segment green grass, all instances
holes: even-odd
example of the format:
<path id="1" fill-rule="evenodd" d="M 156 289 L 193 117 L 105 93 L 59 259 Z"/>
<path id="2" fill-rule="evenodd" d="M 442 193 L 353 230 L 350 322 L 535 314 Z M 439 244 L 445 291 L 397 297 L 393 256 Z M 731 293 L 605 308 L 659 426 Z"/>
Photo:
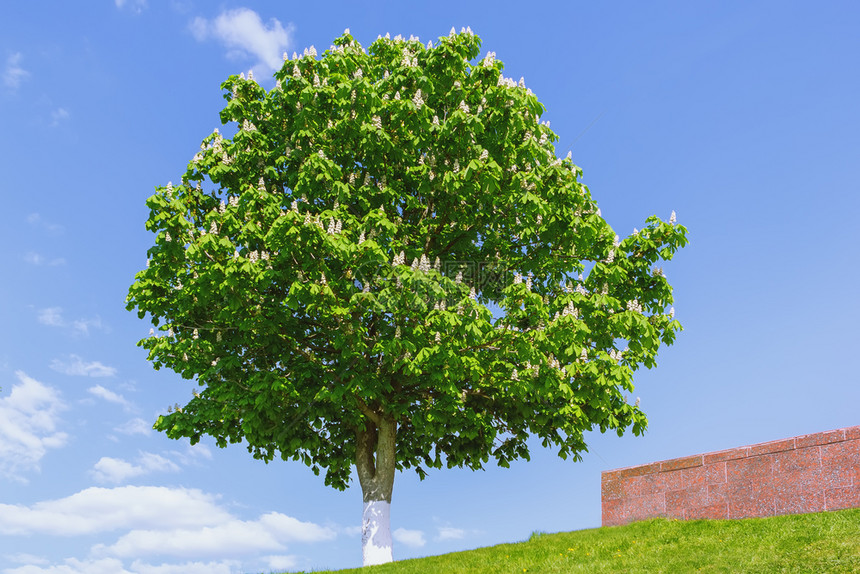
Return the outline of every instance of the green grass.
<path id="1" fill-rule="evenodd" d="M 484 574 L 555 573 L 683 573 L 692 572 L 715 573 L 860 573 L 860 508 L 834 512 L 727 521 L 683 521 L 656 519 L 620 526 L 552 534 L 534 533 L 528 541 L 418 559 L 406 560 L 369 568 L 338 570 L 338 574 L 373 574 L 480 573 Z"/>

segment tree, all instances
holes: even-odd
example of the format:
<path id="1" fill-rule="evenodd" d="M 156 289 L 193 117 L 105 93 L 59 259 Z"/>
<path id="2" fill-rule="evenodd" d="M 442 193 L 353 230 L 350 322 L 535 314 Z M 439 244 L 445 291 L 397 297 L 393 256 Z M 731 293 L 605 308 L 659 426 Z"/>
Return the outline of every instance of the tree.
<path id="1" fill-rule="evenodd" d="M 685 227 L 650 216 L 645 228 L 620 241 L 600 213 L 571 158 L 557 159 L 553 144 L 558 138 L 540 118 L 544 108 L 530 90 L 501 75 L 502 65 L 491 51 L 478 61 L 480 39 L 469 30 L 424 45 L 416 39 L 380 38 L 365 51 L 347 31 L 319 58 L 313 48 L 286 60 L 271 91 L 240 74 L 226 80 L 222 123 L 238 126 L 231 139 L 216 131 L 207 137 L 177 185 L 160 186 L 147 203 L 151 211 L 146 227 L 157 235 L 147 263 L 129 290 L 128 305 L 156 327 L 141 343 L 156 369 L 167 367 L 200 385 L 192 400 L 159 418 L 154 426 L 172 438 L 213 436 L 219 447 L 244 441 L 255 459 L 301 460 L 335 488 L 346 489 L 354 465 L 363 494 L 363 563 L 391 561 L 389 508 L 396 470 L 413 469 L 423 478 L 429 469 L 445 466 L 480 469 L 492 459 L 501 466 L 530 455 L 526 438 L 535 435 L 564 458 L 580 459 L 587 429 L 644 432 L 647 417 L 624 397 L 639 366 L 653 367 L 659 345 L 672 343 L 680 324 L 673 318 L 671 289 L 657 264 L 686 243 Z"/>

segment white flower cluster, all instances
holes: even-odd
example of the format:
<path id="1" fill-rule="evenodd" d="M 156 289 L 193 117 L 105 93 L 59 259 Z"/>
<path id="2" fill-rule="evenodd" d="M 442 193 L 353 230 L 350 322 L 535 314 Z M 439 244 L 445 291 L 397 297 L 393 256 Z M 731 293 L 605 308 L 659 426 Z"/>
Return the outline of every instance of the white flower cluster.
<path id="1" fill-rule="evenodd" d="M 381 117 L 377 115 L 374 115 L 371 122 L 374 128 L 378 130 L 382 130 L 382 126 Z M 364 184 L 367 185 L 367 183 Z"/>
<path id="2" fill-rule="evenodd" d="M 342 221 L 338 219 L 336 222 L 331 217 L 327 228 L 327 232 L 329 235 L 333 235 L 341 233 L 342 229 Z"/>
<path id="3" fill-rule="evenodd" d="M 587 295 L 587 291 L 585 289 L 582 284 L 578 284 L 574 290 L 575 293 L 578 293 L 582 295 Z"/>
<path id="4" fill-rule="evenodd" d="M 309 56 L 313 57 L 317 57 L 317 52 L 314 46 L 312 44 L 309 48 L 305 48 L 303 52 L 303 57 Z"/>
<path id="5" fill-rule="evenodd" d="M 675 224 L 676 222 L 676 214 L 674 210 L 671 213 L 669 220 L 670 225 L 671 224 Z"/>
<path id="6" fill-rule="evenodd" d="M 575 306 L 571 300 L 561 312 L 561 317 L 572 316 L 575 318 L 579 318 L 579 310 Z M 555 315 L 558 316 L 558 311 Z"/>
<path id="7" fill-rule="evenodd" d="M 418 89 L 415 95 L 413 96 L 412 101 L 415 106 L 419 109 L 423 106 L 425 102 L 422 95 L 421 89 Z"/>
<path id="8" fill-rule="evenodd" d="M 496 52 L 488 52 L 484 59 L 482 61 L 482 67 L 491 67 L 495 64 Z"/>
<path id="9" fill-rule="evenodd" d="M 519 272 L 515 272 L 514 277 L 514 281 L 512 282 L 516 285 L 517 284 L 521 284 L 522 282 L 522 276 Z"/>
<path id="10" fill-rule="evenodd" d="M 248 132 L 256 131 L 256 126 L 251 122 L 246 119 L 244 119 L 242 124 L 241 129 Z"/>
<path id="11" fill-rule="evenodd" d="M 588 353 L 587 348 L 583 348 L 580 354 L 579 359 L 582 363 L 583 362 L 587 361 L 588 357 Z"/>
<path id="12" fill-rule="evenodd" d="M 674 319 L 675 312 L 674 307 L 671 307 L 669 311 L 668 315 L 670 319 Z"/>
<path id="13" fill-rule="evenodd" d="M 467 114 L 470 113 L 470 109 L 468 105 L 466 104 L 464 100 L 461 100 L 459 107 L 460 110 Z"/>
<path id="14" fill-rule="evenodd" d="M 392 266 L 396 267 L 396 266 L 405 264 L 405 255 L 403 251 L 402 250 L 399 254 L 395 255 L 393 259 Z"/>
<path id="15" fill-rule="evenodd" d="M 628 311 L 633 311 L 639 313 L 643 313 L 643 309 L 640 303 L 636 300 L 628 301 L 626 307 Z"/>
<path id="16" fill-rule="evenodd" d="M 665 276 L 664 272 L 662 267 L 655 267 L 652 271 L 653 275 L 659 277 Z"/>
<path id="17" fill-rule="evenodd" d="M 612 360 L 616 362 L 616 363 L 621 361 L 623 356 L 623 355 L 622 351 L 614 350 L 616 349 L 611 349 L 609 352 L 609 356 Z"/>
<path id="18" fill-rule="evenodd" d="M 407 67 L 417 67 L 417 56 L 411 54 L 408 48 L 403 48 L 403 57 L 401 63 L 402 66 Z"/>
<path id="19" fill-rule="evenodd" d="M 446 304 L 444 300 L 439 300 L 441 301 L 436 302 L 434 306 L 434 310 L 437 311 L 445 311 L 446 309 Z"/>
<path id="20" fill-rule="evenodd" d="M 489 153 L 487 149 L 483 149 L 480 155 L 480 160 L 485 161 L 488 159 L 489 155 Z"/>

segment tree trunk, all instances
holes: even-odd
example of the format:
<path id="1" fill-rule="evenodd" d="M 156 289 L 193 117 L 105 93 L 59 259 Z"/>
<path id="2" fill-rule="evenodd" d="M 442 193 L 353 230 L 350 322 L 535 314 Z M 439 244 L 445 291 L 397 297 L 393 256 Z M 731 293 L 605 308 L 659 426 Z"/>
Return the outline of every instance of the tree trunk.
<path id="1" fill-rule="evenodd" d="M 372 420 L 368 420 L 364 428 L 357 430 L 356 469 L 362 489 L 364 506 L 362 524 L 362 553 L 364 566 L 386 563 L 393 561 L 390 525 L 390 507 L 395 471 L 395 451 L 396 421 L 381 415 Z"/>

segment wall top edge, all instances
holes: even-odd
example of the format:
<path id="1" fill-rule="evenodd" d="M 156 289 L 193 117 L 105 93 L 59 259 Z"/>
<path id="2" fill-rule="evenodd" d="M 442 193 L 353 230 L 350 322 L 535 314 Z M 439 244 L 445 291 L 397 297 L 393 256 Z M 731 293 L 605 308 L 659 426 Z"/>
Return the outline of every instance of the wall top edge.
<path id="1" fill-rule="evenodd" d="M 717 462 L 762 455 L 780 451 L 807 448 L 838 442 L 853 440 L 860 440 L 860 425 L 793 437 L 692 455 L 603 471 L 601 473 L 602 477 L 615 474 L 629 476 L 662 472 L 664 467 L 669 467 L 664 471 L 669 472 L 685 467 L 678 467 L 677 462 L 694 458 L 702 457 L 704 464 L 708 463 L 707 457 L 715 458 Z M 794 447 L 788 447 L 785 441 L 794 441 Z M 715 456 L 721 454 L 727 455 L 725 457 Z M 771 445 L 775 450 L 770 450 Z"/>

